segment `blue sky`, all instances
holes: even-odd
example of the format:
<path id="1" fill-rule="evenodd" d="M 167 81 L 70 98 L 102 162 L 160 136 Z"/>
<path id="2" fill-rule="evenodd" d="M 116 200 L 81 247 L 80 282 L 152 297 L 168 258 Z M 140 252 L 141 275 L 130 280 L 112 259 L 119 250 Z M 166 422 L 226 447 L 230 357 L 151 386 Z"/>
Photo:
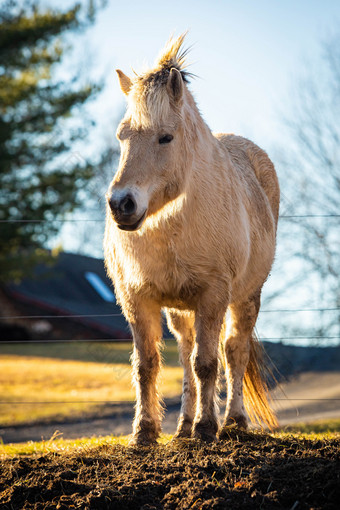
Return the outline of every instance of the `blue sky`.
<path id="1" fill-rule="evenodd" d="M 118 67 L 128 74 L 134 69 L 138 72 L 147 64 L 151 65 L 171 34 L 180 34 L 189 29 L 186 44 L 192 47 L 188 60 L 192 63 L 190 70 L 199 77 L 192 80 L 190 87 L 206 121 L 213 131 L 231 132 L 248 137 L 267 151 L 280 171 L 276 151 L 289 149 L 289 139 L 285 132 L 283 116 L 293 117 L 293 92 L 303 72 L 311 66 L 317 69 L 320 58 L 321 43 L 337 30 L 340 22 L 340 0 L 334 0 L 188 0 L 165 2 L 153 0 L 139 1 L 135 0 L 123 1 L 108 0 L 107 6 L 98 13 L 96 23 L 84 35 L 70 38 L 74 51 L 70 54 L 71 70 L 79 68 L 82 75 L 90 77 L 92 81 L 104 80 L 104 90 L 89 109 L 97 122 L 88 139 L 74 145 L 74 151 L 93 154 L 100 149 L 101 141 L 113 143 L 115 127 L 125 108 L 125 99 L 120 89 L 115 71 Z M 73 0 L 43 0 L 43 4 L 62 8 L 74 4 Z M 65 249 L 74 250 L 73 235 L 63 234 L 60 239 Z"/>
<path id="2" fill-rule="evenodd" d="M 107 7 L 99 14 L 96 25 L 85 35 L 81 44 L 75 40 L 76 50 L 85 63 L 90 61 L 90 73 L 93 78 L 104 76 L 107 87 L 93 110 L 98 119 L 99 128 L 107 129 L 107 124 L 120 115 L 124 107 L 124 101 L 113 69 L 120 68 L 128 74 L 132 68 L 138 71 L 147 63 L 151 64 L 171 33 L 179 34 L 188 29 L 187 44 L 193 47 L 188 60 L 192 62 L 191 71 L 200 77 L 192 81 L 191 88 L 205 119 L 213 131 L 233 132 L 248 136 L 268 150 L 273 142 L 280 139 L 280 115 L 291 108 L 290 100 L 291 88 L 305 62 L 317 60 L 320 49 L 320 43 L 340 23 L 340 2 L 336 0 L 243 0 L 239 1 L 221 0 L 196 0 L 161 2 L 153 0 L 141 1 L 131 0 L 126 2 L 109 0 Z"/>
<path id="3" fill-rule="evenodd" d="M 137 1 L 118 1 L 108 0 L 108 6 L 98 14 L 96 24 L 81 37 L 71 37 L 74 50 L 71 60 L 95 81 L 104 77 L 106 88 L 91 107 L 91 112 L 98 122 L 92 137 L 99 143 L 87 140 L 88 151 L 98 150 L 100 139 L 114 140 L 115 123 L 122 114 L 125 103 L 114 69 L 119 68 L 129 75 L 131 69 L 140 70 L 147 64 L 152 64 L 171 33 L 179 35 L 188 29 L 187 46 L 193 46 L 188 60 L 193 63 L 190 69 L 199 78 L 192 80 L 190 87 L 204 117 L 212 131 L 233 132 L 252 139 L 267 151 L 280 171 L 280 164 L 275 158 L 276 149 L 289 149 L 289 139 L 285 132 L 283 116 L 293 117 L 294 113 L 293 91 L 304 71 L 312 67 L 317 70 L 320 61 L 321 43 L 338 30 L 340 19 L 340 0 L 207 0 L 174 0 L 163 2 L 153 0 Z M 71 251 L 77 248 L 79 224 L 67 225 L 57 243 L 61 241 L 65 250 Z M 313 297 L 303 285 L 294 296 L 296 306 L 312 302 Z M 276 268 L 281 265 L 279 252 L 272 275 L 265 287 L 265 294 L 277 286 Z M 276 332 L 275 319 L 272 328 L 267 325 L 262 329 L 260 318 L 259 330 L 269 336 Z M 100 257 L 101 251 L 100 238 L 93 252 L 87 248 L 87 252 Z M 281 305 L 290 307 L 292 295 L 282 296 Z M 59 0 L 58 7 L 72 4 L 71 0 Z M 46 0 L 46 4 L 57 6 L 57 1 Z"/>

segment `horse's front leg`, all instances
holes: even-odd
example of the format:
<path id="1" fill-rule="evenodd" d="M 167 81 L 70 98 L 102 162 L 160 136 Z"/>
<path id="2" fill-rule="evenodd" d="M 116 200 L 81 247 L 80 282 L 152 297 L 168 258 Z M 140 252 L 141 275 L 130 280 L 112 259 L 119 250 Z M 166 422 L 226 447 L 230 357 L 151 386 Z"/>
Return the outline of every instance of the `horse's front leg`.
<path id="1" fill-rule="evenodd" d="M 196 401 L 196 384 L 192 365 L 191 361 L 191 357 L 195 342 L 194 319 L 193 314 L 188 312 L 182 312 L 171 309 L 166 311 L 169 329 L 177 339 L 179 348 L 180 360 L 184 370 L 181 409 L 176 433 L 173 438 L 190 437 L 192 432 L 192 426 L 195 415 Z"/>
<path id="2" fill-rule="evenodd" d="M 162 337 L 162 332 L 160 318 L 160 307 L 154 303 L 148 303 L 144 301 L 143 304 L 136 308 L 134 315 L 134 319 L 130 321 L 134 339 L 133 364 L 133 369 L 134 381 L 136 389 L 136 407 L 131 444 L 150 444 L 156 442 L 161 430 L 162 409 L 157 386 L 158 378 L 161 362 L 161 358 L 159 350 Z"/>
<path id="3" fill-rule="evenodd" d="M 218 427 L 218 405 L 217 386 L 219 347 L 219 337 L 227 307 L 227 301 L 225 297 L 219 301 L 215 293 L 203 301 L 196 313 L 195 329 L 197 333 L 195 349 L 193 353 L 193 364 L 197 385 L 197 406 L 193 429 L 193 436 L 207 442 L 215 440 Z"/>

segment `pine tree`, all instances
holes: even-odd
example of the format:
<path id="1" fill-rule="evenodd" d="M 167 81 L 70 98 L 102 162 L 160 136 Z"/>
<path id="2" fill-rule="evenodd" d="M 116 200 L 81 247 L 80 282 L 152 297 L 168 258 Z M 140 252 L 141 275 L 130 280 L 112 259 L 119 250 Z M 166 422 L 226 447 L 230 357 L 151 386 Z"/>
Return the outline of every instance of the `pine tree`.
<path id="1" fill-rule="evenodd" d="M 57 233 L 61 225 L 60 221 L 65 215 L 79 206 L 84 183 L 93 176 L 95 164 L 72 154 L 72 143 L 80 137 L 85 137 L 87 130 L 83 117 L 78 114 L 86 102 L 98 92 L 99 87 L 93 84 L 81 85 L 78 76 L 66 81 L 56 77 L 56 71 L 61 67 L 67 46 L 66 35 L 82 30 L 87 22 L 81 19 L 81 7 L 77 5 L 67 10 L 42 10 L 35 1 L 27 3 L 24 9 L 19 7 L 19 0 L 6 2 L 0 10 L 0 218 L 0 282 L 21 279 L 41 259 L 47 256 L 46 241 Z"/>

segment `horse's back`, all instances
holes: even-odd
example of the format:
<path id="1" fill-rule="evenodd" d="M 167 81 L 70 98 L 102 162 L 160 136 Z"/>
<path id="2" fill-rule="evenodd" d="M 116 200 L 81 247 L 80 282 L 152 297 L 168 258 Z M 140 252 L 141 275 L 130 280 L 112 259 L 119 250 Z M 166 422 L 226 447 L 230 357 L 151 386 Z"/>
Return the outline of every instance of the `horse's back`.
<path id="1" fill-rule="evenodd" d="M 261 187 L 264 191 L 269 201 L 276 223 L 278 219 L 280 195 L 279 186 L 277 175 L 273 164 L 265 151 L 249 140 L 245 138 L 231 134 L 223 134 L 219 133 L 214 135 L 227 151 L 234 166 L 240 173 L 245 172 L 250 166 L 254 173 Z"/>

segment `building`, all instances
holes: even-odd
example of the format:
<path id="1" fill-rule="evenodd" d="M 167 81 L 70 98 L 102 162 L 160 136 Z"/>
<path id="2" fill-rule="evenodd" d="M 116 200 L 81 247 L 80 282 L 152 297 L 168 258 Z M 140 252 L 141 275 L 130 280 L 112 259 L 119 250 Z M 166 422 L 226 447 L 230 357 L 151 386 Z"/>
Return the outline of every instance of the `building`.
<path id="1" fill-rule="evenodd" d="M 54 339 L 66 340 L 75 339 L 103 339 L 122 340 L 132 338 L 129 328 L 116 301 L 113 288 L 109 279 L 106 275 L 103 260 L 76 254 L 66 253 L 60 253 L 53 265 L 39 264 L 35 269 L 32 277 L 23 279 L 19 284 L 9 284 L 2 288 L 0 299 L 2 301 L 0 327 L 0 341 L 39 339 L 45 340 Z"/>

